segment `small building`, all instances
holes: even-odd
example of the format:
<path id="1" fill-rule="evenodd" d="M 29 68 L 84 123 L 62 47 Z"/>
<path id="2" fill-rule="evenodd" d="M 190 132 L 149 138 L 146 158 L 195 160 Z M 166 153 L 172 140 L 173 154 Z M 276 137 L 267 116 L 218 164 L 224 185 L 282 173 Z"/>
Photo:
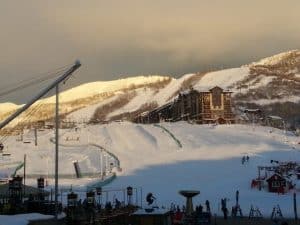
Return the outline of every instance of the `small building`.
<path id="1" fill-rule="evenodd" d="M 245 114 L 248 122 L 257 123 L 263 121 L 264 117 L 265 117 L 263 111 L 260 109 L 252 109 L 246 108 L 248 109 L 244 109 L 243 113 Z"/>
<path id="2" fill-rule="evenodd" d="M 287 181 L 284 177 L 279 174 L 276 173 L 267 179 L 266 180 L 267 184 L 268 182 L 268 188 L 269 192 L 278 193 L 284 193 L 287 187 Z"/>
<path id="3" fill-rule="evenodd" d="M 266 121 L 267 125 L 273 127 L 281 129 L 286 129 L 286 126 L 284 121 L 283 118 L 279 117 L 280 116 L 275 116 L 269 115 L 268 117 L 267 115 Z"/>

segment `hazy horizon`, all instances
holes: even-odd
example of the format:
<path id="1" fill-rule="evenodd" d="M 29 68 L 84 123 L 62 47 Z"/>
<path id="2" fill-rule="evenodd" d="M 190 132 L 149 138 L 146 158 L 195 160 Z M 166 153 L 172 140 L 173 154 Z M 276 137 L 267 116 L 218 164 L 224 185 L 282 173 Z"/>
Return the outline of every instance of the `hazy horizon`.
<path id="1" fill-rule="evenodd" d="M 59 67 L 72 63 L 77 59 L 81 60 L 82 66 L 69 82 L 67 87 L 75 86 L 83 83 L 101 80 L 110 80 L 139 75 L 166 75 L 177 77 L 187 73 L 217 69 L 236 67 L 282 52 L 299 48 L 300 29 L 298 23 L 300 16 L 298 12 L 300 2 L 295 0 L 281 1 L 244 1 L 234 0 L 222 1 L 191 0 L 187 1 L 173 0 L 157 1 L 131 0 L 118 2 L 114 1 L 102 1 L 54 0 L 50 2 L 44 2 L 29 0 L 25 2 L 3 1 L 0 8 L 0 22 L 2 31 L 0 38 L 0 72 L 2 89 L 17 81 L 26 80 L 34 75 L 53 70 Z M 15 102 L 19 103 L 27 101 L 42 86 L 37 86 L 12 95 L 1 97 L 0 102 Z"/>

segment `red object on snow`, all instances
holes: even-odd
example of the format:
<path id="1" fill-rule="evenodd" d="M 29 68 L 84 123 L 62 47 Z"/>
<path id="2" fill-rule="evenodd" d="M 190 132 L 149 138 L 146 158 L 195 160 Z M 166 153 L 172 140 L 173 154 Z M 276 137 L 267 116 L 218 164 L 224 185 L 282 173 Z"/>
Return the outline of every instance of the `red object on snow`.
<path id="1" fill-rule="evenodd" d="M 175 214 L 173 222 L 173 224 L 181 224 L 183 216 L 183 213 L 179 211 L 178 210 Z"/>
<path id="2" fill-rule="evenodd" d="M 274 174 L 266 180 L 268 184 L 269 188 L 269 192 L 278 193 L 278 194 L 280 193 L 284 194 L 284 190 L 287 185 L 287 183 L 286 179 L 279 174 L 275 174 L 277 173 Z"/>

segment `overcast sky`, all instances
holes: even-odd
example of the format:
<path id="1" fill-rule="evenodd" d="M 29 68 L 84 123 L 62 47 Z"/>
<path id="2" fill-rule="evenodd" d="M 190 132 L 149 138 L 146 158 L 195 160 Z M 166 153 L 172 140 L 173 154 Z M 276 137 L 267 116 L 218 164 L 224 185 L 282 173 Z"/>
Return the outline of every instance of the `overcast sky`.
<path id="1" fill-rule="evenodd" d="M 29 0 L 23 1 L 1 0 L 0 7 L 0 66 L 1 88 L 9 86 L 15 80 L 19 81 L 43 72 L 50 71 L 73 62 L 77 59 L 81 60 L 82 66 L 68 85 L 74 86 L 81 83 L 100 80 L 110 80 L 129 76 L 154 74 L 167 75 L 178 77 L 186 73 L 238 66 L 281 52 L 299 48 L 300 42 L 300 0 L 218 0 L 121 0 L 117 1 L 97 0 L 53 0 L 49 1 Z M 19 102 L 25 101 L 35 90 L 31 89 L 17 94 L 0 98 L 0 102 L 12 101 Z"/>

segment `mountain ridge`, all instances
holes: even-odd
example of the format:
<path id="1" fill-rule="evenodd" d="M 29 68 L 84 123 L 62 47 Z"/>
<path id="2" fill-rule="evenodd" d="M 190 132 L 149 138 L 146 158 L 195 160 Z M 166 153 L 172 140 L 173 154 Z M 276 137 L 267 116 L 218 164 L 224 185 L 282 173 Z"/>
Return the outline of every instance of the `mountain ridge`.
<path id="1" fill-rule="evenodd" d="M 283 104 L 290 102 L 296 104 L 300 104 L 300 50 L 291 50 L 291 51 L 280 53 L 240 67 L 215 71 L 187 74 L 177 79 L 169 76 L 158 76 L 160 75 L 130 77 L 112 81 L 102 81 L 87 83 L 73 88 L 61 93 L 61 114 L 66 116 L 69 119 L 78 120 L 80 116 L 80 109 L 86 112 L 80 117 L 90 114 L 84 119 L 87 121 L 94 119 L 101 121 L 121 118 L 130 119 L 127 115 L 141 113 L 163 105 L 173 100 L 179 93 L 192 87 L 197 90 L 209 89 L 214 86 L 219 86 L 224 89 L 228 89 L 233 92 L 233 97 L 236 107 L 243 106 L 256 106 L 265 108 L 269 105 L 278 103 Z M 35 107 L 39 105 L 44 105 L 42 111 L 49 111 L 53 110 L 54 96 L 36 102 Z M 12 105 L 5 103 L 11 107 L 6 111 L 1 103 L 0 119 L 15 109 L 11 109 Z M 35 120 L 51 119 L 50 115 L 44 116 L 40 112 L 39 115 L 35 115 Z M 99 106 L 103 112 L 104 107 L 108 113 L 103 114 L 98 118 L 96 113 Z M 90 108 L 95 112 L 89 112 L 89 109 L 83 108 Z"/>

